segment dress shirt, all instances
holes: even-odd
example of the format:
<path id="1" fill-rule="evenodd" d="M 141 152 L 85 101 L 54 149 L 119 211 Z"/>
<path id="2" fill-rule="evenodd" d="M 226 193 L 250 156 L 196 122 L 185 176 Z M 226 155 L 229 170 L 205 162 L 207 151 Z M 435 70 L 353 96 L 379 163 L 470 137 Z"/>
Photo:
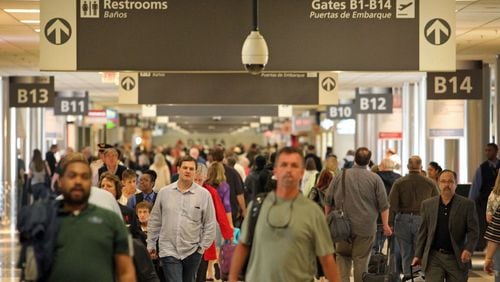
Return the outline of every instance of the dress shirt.
<path id="1" fill-rule="evenodd" d="M 178 187 L 178 181 L 164 188 L 159 192 L 149 220 L 147 229 L 148 231 L 147 244 L 148 250 L 155 249 L 156 242 L 159 241 L 159 258 L 171 256 L 177 259 L 182 260 L 197 251 L 201 253 L 210 246 L 215 238 L 216 232 L 216 220 L 214 207 L 210 193 L 204 188 L 194 183 L 183 193 Z"/>

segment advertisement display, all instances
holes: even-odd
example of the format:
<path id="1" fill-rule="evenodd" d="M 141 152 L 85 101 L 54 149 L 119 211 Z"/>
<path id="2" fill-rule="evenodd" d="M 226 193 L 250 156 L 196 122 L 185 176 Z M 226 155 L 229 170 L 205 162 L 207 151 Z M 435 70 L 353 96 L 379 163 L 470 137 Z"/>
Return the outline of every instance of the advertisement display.
<path id="1" fill-rule="evenodd" d="M 431 100 L 427 102 L 427 118 L 428 138 L 457 138 L 464 137 L 464 114 L 465 100 L 445 100 L 441 101 Z"/>

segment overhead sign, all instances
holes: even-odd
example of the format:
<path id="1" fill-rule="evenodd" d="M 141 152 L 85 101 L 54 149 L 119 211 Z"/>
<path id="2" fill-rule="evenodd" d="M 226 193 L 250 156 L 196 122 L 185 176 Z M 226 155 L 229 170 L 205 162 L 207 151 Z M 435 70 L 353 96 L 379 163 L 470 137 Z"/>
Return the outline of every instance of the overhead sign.
<path id="1" fill-rule="evenodd" d="M 339 99 L 338 74 L 333 72 L 320 72 L 318 81 L 319 85 L 318 87 L 319 91 L 319 100 L 321 105 L 333 105 L 338 103 Z"/>
<path id="2" fill-rule="evenodd" d="M 9 78 L 9 107 L 53 107 L 54 103 L 54 76 L 14 76 Z"/>
<path id="3" fill-rule="evenodd" d="M 244 71 L 241 62 L 241 47 L 248 33 L 251 20 L 252 1 L 211 0 L 206 1 L 156 0 L 127 1 L 121 0 L 45 0 L 41 2 L 41 56 L 40 65 L 42 70 L 168 71 L 173 72 L 224 71 L 237 72 Z M 395 70 L 454 71 L 456 58 L 455 35 L 455 0 L 307 0 L 303 1 L 271 0 L 262 2 L 260 6 L 260 29 L 268 44 L 271 56 L 265 70 L 287 72 L 344 70 L 381 71 Z"/>
<path id="4" fill-rule="evenodd" d="M 133 91 L 137 91 L 139 104 L 154 104 L 158 105 L 165 104 L 211 104 L 218 105 L 222 104 L 243 105 L 253 104 L 258 105 L 278 105 L 282 104 L 291 105 L 321 105 L 319 90 L 319 79 L 317 73 L 265 73 L 258 76 L 246 74 L 230 74 L 226 73 L 208 74 L 199 73 L 195 74 L 180 74 L 143 72 L 138 74 L 135 86 Z M 133 74 L 127 73 L 119 75 L 122 80 Z M 121 90 L 120 95 L 126 95 L 125 90 Z M 219 111 L 223 112 L 225 108 L 219 107 Z"/>
<path id="5" fill-rule="evenodd" d="M 388 88 L 384 88 L 362 89 L 358 88 L 356 91 L 356 110 L 358 114 L 366 114 L 389 113 L 393 113 L 393 98 L 392 89 Z M 377 94 L 371 94 L 375 92 Z"/>
<path id="6" fill-rule="evenodd" d="M 216 105 L 158 105 L 156 111 L 157 116 L 278 116 L 279 110 L 279 106 L 275 105 L 261 105 L 257 106 L 239 105 L 224 105 L 223 107 Z"/>
<path id="7" fill-rule="evenodd" d="M 120 126 L 129 127 L 137 127 L 139 123 L 139 116 L 136 114 L 119 114 L 119 122 Z"/>
<path id="8" fill-rule="evenodd" d="M 446 99 L 482 99 L 483 89 L 483 79 L 482 62 L 479 61 L 474 69 L 461 69 L 454 72 L 445 72 L 427 73 L 427 99 L 431 100 Z"/>
<path id="9" fill-rule="evenodd" d="M 63 91 L 59 92 L 56 92 L 54 107 L 54 115 L 87 115 L 89 108 L 89 97 L 88 92 L 84 91 Z"/>
<path id="10" fill-rule="evenodd" d="M 327 110 L 327 114 L 329 119 L 339 120 L 346 119 L 351 119 L 356 117 L 355 108 L 353 104 L 349 104 L 351 105 L 333 105 L 328 107 Z"/>
<path id="11" fill-rule="evenodd" d="M 89 125 L 106 125 L 107 121 L 107 119 L 106 110 L 100 109 L 92 109 L 88 111 L 87 116 L 84 117 L 84 124 Z"/>
<path id="12" fill-rule="evenodd" d="M 137 86 L 138 80 L 138 73 L 132 73 L 127 72 L 123 73 L 119 73 L 118 79 L 119 81 L 119 95 L 118 100 L 119 104 L 132 104 L 136 105 L 139 103 L 138 98 L 138 84 Z"/>

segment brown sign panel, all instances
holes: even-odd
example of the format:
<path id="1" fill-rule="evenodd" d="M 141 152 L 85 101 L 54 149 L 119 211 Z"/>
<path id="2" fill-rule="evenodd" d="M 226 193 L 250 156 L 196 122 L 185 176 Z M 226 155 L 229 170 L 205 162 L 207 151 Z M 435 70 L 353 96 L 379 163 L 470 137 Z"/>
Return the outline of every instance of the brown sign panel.
<path id="1" fill-rule="evenodd" d="M 483 91 L 483 76 L 482 69 L 457 70 L 456 72 L 445 72 L 427 73 L 427 99 L 431 100 L 446 99 L 463 99 L 467 100 L 472 99 L 482 99 Z"/>
<path id="2" fill-rule="evenodd" d="M 256 76 L 248 74 L 174 74 L 157 73 L 140 73 L 139 78 L 139 104 L 204 104 L 211 105 L 228 104 L 239 105 L 264 104 L 315 105 L 319 103 L 317 74 L 311 77 L 306 73 L 275 73 Z M 222 116 L 224 108 L 220 106 Z"/>
<path id="3" fill-rule="evenodd" d="M 50 76 L 14 76 L 9 78 L 9 107 L 28 107 L 32 108 L 37 107 L 53 107 L 54 103 L 54 77 Z"/>

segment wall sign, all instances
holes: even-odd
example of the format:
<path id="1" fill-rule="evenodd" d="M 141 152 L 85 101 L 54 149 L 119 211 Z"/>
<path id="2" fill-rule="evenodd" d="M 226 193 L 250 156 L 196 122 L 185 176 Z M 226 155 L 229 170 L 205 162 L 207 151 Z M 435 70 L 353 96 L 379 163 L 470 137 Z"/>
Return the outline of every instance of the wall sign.
<path id="1" fill-rule="evenodd" d="M 40 66 L 42 70 L 170 71 L 175 72 L 219 71 L 242 72 L 241 57 L 241 48 L 251 25 L 251 1 L 211 0 L 206 1 L 158 0 L 127 1 L 115 0 L 44 0 L 41 4 L 41 51 Z M 362 71 L 416 70 L 431 71 L 454 71 L 456 59 L 455 35 L 455 0 L 306 0 L 302 1 L 270 0 L 262 2 L 259 8 L 261 32 L 266 39 L 270 52 L 268 71 L 294 72 L 343 70 Z"/>
<path id="2" fill-rule="evenodd" d="M 89 97 L 88 92 L 84 91 L 66 91 L 62 92 L 56 92 L 54 107 L 54 115 L 87 115 L 89 108 Z"/>
<path id="3" fill-rule="evenodd" d="M 54 77 L 42 76 L 14 76 L 9 78 L 9 107 L 53 107 L 54 103 Z"/>
<path id="4" fill-rule="evenodd" d="M 329 119 L 339 120 L 346 119 L 351 119 L 356 117 L 355 109 L 354 105 L 350 104 L 352 105 L 338 105 L 328 106 L 327 111 L 327 115 Z"/>
<path id="5" fill-rule="evenodd" d="M 467 100 L 472 99 L 482 99 L 483 89 L 483 83 L 482 62 L 478 62 L 475 69 L 461 69 L 454 72 L 445 72 L 427 73 L 427 99 L 431 100 L 448 99 L 463 99 Z"/>

